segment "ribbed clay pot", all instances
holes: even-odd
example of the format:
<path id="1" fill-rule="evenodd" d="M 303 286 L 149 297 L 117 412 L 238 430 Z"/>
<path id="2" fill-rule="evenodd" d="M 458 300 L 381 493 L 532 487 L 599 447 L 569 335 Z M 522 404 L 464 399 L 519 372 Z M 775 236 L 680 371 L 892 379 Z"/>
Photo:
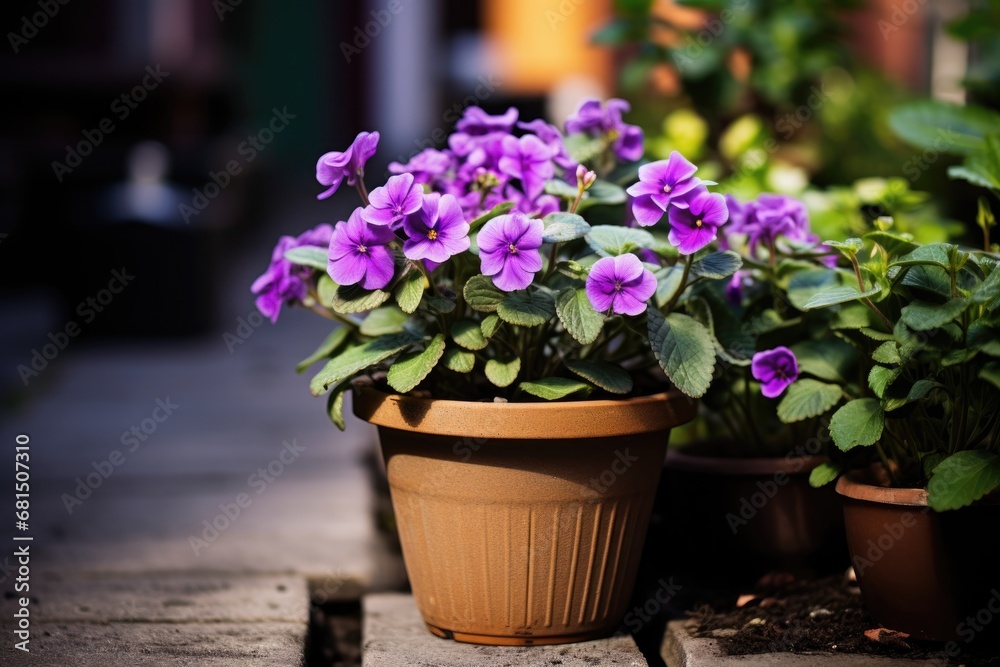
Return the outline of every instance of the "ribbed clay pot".
<path id="1" fill-rule="evenodd" d="M 354 411 L 359 417 L 377 425 L 406 566 L 417 605 L 431 633 L 465 642 L 502 645 L 552 644 L 586 640 L 613 632 L 621 620 L 633 587 L 670 428 L 694 419 L 696 402 L 676 392 L 633 399 L 546 403 L 485 403 L 418 399 L 361 388 L 355 392 Z"/>
<path id="2" fill-rule="evenodd" d="M 736 584 L 753 582 L 768 571 L 782 570 L 806 575 L 840 571 L 847 566 L 840 501 L 831 487 L 813 489 L 808 482 L 810 471 L 828 459 L 821 456 L 794 456 L 775 458 L 736 458 L 713 454 L 725 449 L 720 443 L 704 443 L 690 451 L 670 450 L 666 457 L 664 481 L 661 485 L 665 497 L 665 523 L 671 535 L 682 534 L 688 546 L 684 550 L 668 552 L 666 558 L 680 570 Z"/>
<path id="3" fill-rule="evenodd" d="M 996 644 L 1000 636 L 1000 499 L 978 503 L 972 506 L 940 513 L 928 508 L 926 490 L 911 488 L 888 488 L 871 484 L 872 476 L 855 473 L 840 477 L 835 489 L 843 498 L 846 534 L 851 556 L 865 602 L 874 620 L 885 627 L 908 633 L 915 639 L 963 643 Z"/>

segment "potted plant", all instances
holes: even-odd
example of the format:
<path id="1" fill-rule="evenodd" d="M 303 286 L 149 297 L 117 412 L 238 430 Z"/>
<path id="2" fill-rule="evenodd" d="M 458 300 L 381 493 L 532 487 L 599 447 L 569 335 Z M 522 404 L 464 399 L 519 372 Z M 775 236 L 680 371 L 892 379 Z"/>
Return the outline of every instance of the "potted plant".
<path id="1" fill-rule="evenodd" d="M 785 195 L 765 194 L 744 204 L 727 195 L 731 219 L 718 243 L 741 256 L 743 267 L 729 282 L 696 284 L 686 295 L 687 308 L 714 333 L 718 357 L 716 380 L 704 398 L 694 442 L 668 452 L 665 481 L 667 524 L 692 537 L 693 548 L 671 556 L 674 565 L 689 572 L 738 582 L 753 581 L 769 570 L 781 569 L 804 573 L 846 567 L 841 511 L 835 493 L 811 488 L 808 478 L 828 475 L 828 416 L 844 396 L 838 382 L 852 376 L 857 356 L 852 346 L 828 335 L 837 325 L 833 311 L 805 311 L 802 306 L 836 262 L 836 249 L 821 245 L 811 230 L 804 203 Z"/>
<path id="2" fill-rule="evenodd" d="M 998 625 L 983 622 L 983 614 L 993 615 L 999 602 L 1000 570 L 996 566 L 1000 543 L 1000 360 L 1000 260 L 988 238 L 994 218 L 982 200 L 978 220 L 984 231 L 984 251 L 942 243 L 923 244 L 892 230 L 891 219 L 878 219 L 875 230 L 836 245 L 851 263 L 851 271 L 830 270 L 828 287 L 811 297 L 805 308 L 837 308 L 842 326 L 839 332 L 860 351 L 862 362 L 861 380 L 841 385 L 850 398 L 832 416 L 829 428 L 837 447 L 852 457 L 850 471 L 838 480 L 836 490 L 843 496 L 847 537 L 852 559 L 868 608 L 878 623 L 920 639 L 966 641 L 998 636 Z M 984 161 L 976 164 L 998 182 L 995 167 Z"/>
<path id="3" fill-rule="evenodd" d="M 695 176 L 696 167 L 679 155 L 638 168 L 643 221 L 669 220 L 669 233 L 627 227 L 624 190 L 612 180 L 635 181 L 635 163 L 642 155 L 642 132 L 621 120 L 627 103 L 589 100 L 566 122 L 567 136 L 544 121 L 519 122 L 516 108 L 494 117 L 469 107 L 443 150 L 427 149 L 404 164 L 392 163 L 387 183 L 368 192 L 363 167 L 376 150 L 378 133 L 361 133 L 347 151 L 324 154 L 316 168 L 326 198 L 343 184 L 355 187 L 362 201 L 346 221 L 280 240 L 268 271 L 253 285 L 262 312 L 275 320 L 282 303 L 302 305 L 339 324 L 300 368 L 325 363 L 309 384 L 314 395 L 327 394 L 332 421 L 343 429 L 344 396 L 354 387 L 354 414 L 378 426 L 403 552 L 416 601 L 431 632 L 462 641 L 514 645 L 569 642 L 608 633 L 618 625 L 632 588 L 669 431 L 694 417 L 696 402 L 711 382 L 716 357 L 707 329 L 677 307 L 693 282 L 728 278 L 741 266 L 738 256 L 705 250 L 728 215 L 724 199 Z"/>

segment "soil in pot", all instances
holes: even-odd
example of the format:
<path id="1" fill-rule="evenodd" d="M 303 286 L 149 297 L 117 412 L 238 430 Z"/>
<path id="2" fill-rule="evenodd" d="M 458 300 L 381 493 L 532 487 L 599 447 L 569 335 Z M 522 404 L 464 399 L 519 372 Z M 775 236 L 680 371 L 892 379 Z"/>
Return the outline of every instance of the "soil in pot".
<path id="1" fill-rule="evenodd" d="M 802 576 L 827 574 L 843 570 L 848 563 L 840 502 L 832 488 L 813 489 L 808 482 L 809 472 L 826 459 L 822 457 L 741 458 L 731 456 L 724 443 L 708 443 L 668 454 L 655 508 L 666 530 L 663 556 L 670 570 L 698 577 L 720 578 L 726 583 L 752 583 L 769 571 L 786 571 Z"/>

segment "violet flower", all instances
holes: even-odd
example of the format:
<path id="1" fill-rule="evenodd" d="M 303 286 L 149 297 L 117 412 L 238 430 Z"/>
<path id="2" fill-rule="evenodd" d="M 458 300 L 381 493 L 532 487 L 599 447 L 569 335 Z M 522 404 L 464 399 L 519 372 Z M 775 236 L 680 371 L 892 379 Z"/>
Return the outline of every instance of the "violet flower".
<path id="1" fill-rule="evenodd" d="M 647 301 L 656 291 L 657 281 L 651 272 L 645 268 L 639 258 L 633 254 L 628 253 L 617 256 L 599 259 L 592 267 L 586 281 L 586 292 L 591 305 L 599 312 L 606 313 L 610 311 L 619 314 L 635 316 L 644 312 L 647 307 Z"/>
<path id="2" fill-rule="evenodd" d="M 442 263 L 452 256 L 468 250 L 470 246 L 469 231 L 469 224 L 465 221 L 461 207 L 453 196 L 431 193 L 423 196 L 422 206 L 419 210 L 403 219 L 403 227 L 408 237 L 403 246 L 404 255 L 411 260 L 428 260 L 434 263 Z"/>
<path id="3" fill-rule="evenodd" d="M 632 208 L 633 215 L 640 226 L 650 226 L 656 224 L 669 209 L 676 208 L 686 208 L 687 202 L 686 195 L 702 183 L 699 179 L 694 177 L 697 167 L 676 151 L 672 151 L 667 160 L 661 160 L 644 165 L 638 169 L 639 181 L 628 188 L 627 193 L 633 197 Z"/>
<path id="4" fill-rule="evenodd" d="M 274 323 L 278 318 L 282 304 L 303 300 L 308 290 L 307 281 L 313 270 L 290 262 L 284 256 L 287 251 L 296 247 L 307 246 L 328 247 L 333 230 L 330 224 L 322 224 L 312 230 L 308 230 L 298 237 L 282 236 L 273 250 L 271 262 L 266 272 L 257 278 L 251 286 L 251 291 L 257 295 L 256 304 L 259 311 Z"/>
<path id="5" fill-rule="evenodd" d="M 417 183 L 428 183 L 445 174 L 452 165 L 452 159 L 447 153 L 431 148 L 427 148 L 411 157 L 407 163 L 391 162 L 388 167 L 389 172 L 394 174 L 411 173 Z"/>
<path id="6" fill-rule="evenodd" d="M 668 235 L 669 242 L 677 247 L 680 253 L 688 255 L 695 253 L 716 239 L 718 228 L 728 220 L 728 212 L 724 197 L 717 193 L 710 193 L 702 187 L 690 193 L 685 199 L 686 208 L 680 208 L 675 205 L 670 208 L 669 215 L 670 231 Z"/>
<path id="7" fill-rule="evenodd" d="M 607 101 L 603 109 L 598 99 L 586 99 L 572 116 L 566 120 L 565 127 L 567 134 L 587 133 L 593 135 L 602 135 L 613 141 L 613 151 L 620 160 L 635 162 L 643 156 L 643 131 L 637 126 L 626 124 L 621 116 L 630 110 L 629 103 L 621 99 L 615 98 Z"/>
<path id="8" fill-rule="evenodd" d="M 799 370 L 795 355 L 788 347 L 780 346 L 773 349 L 756 353 L 752 358 L 751 365 L 751 371 L 754 378 L 761 382 L 762 386 L 761 390 L 763 395 L 768 398 L 775 398 L 782 394 L 784 390 L 798 378 Z"/>
<path id="9" fill-rule="evenodd" d="M 503 115 L 493 116 L 489 115 L 481 107 L 471 106 L 465 109 L 463 116 L 456 124 L 456 132 L 473 136 L 484 135 L 494 132 L 510 133 L 518 119 L 519 112 L 517 108 L 511 106 Z"/>
<path id="10" fill-rule="evenodd" d="M 376 151 L 380 135 L 377 131 L 369 133 L 364 131 L 359 133 L 350 146 L 343 152 L 327 152 L 319 158 L 316 168 L 316 179 L 322 185 L 329 186 L 327 190 L 317 195 L 317 199 L 326 199 L 336 192 L 342 181 L 346 179 L 348 185 L 355 185 L 359 177 L 363 175 L 366 162 L 373 156 Z"/>
<path id="11" fill-rule="evenodd" d="M 569 174 L 574 173 L 577 168 L 578 164 L 569 154 L 564 142 L 562 135 L 556 127 L 541 119 L 537 119 L 529 122 L 518 122 L 517 127 L 533 134 L 556 152 L 552 160 Z"/>
<path id="12" fill-rule="evenodd" d="M 329 246 L 328 273 L 338 285 L 352 285 L 360 282 L 362 287 L 367 290 L 381 289 L 391 282 L 394 272 L 394 253 L 387 245 L 397 237 L 388 227 L 370 225 L 361 218 L 361 207 L 354 210 L 347 222 L 337 222 Z"/>
<path id="13" fill-rule="evenodd" d="M 529 134 L 521 137 L 507 136 L 502 140 L 503 156 L 499 160 L 499 167 L 502 172 L 521 181 L 526 195 L 533 200 L 542 194 L 545 182 L 553 177 L 554 171 L 552 160 L 556 152 L 535 136 Z"/>
<path id="14" fill-rule="evenodd" d="M 423 190 L 420 184 L 416 183 L 413 174 L 405 173 L 390 177 L 385 185 L 374 189 L 369 196 L 369 205 L 362 210 L 361 216 L 364 221 L 372 225 L 391 226 L 395 229 L 404 216 L 418 211 L 422 204 L 422 196 Z"/>
<path id="15" fill-rule="evenodd" d="M 542 239 L 544 224 L 541 219 L 530 219 L 522 213 L 515 212 L 498 216 L 488 221 L 478 233 L 477 242 L 480 250 L 481 270 L 484 275 L 493 276 L 493 282 L 499 289 L 508 292 L 526 288 L 532 281 L 535 273 L 543 267 L 542 257 L 538 249 L 542 244 Z"/>
<path id="16" fill-rule="evenodd" d="M 726 202 L 736 205 L 736 211 L 732 216 L 731 233 L 738 233 L 746 235 L 748 247 L 751 254 L 755 254 L 760 246 L 770 249 L 778 238 L 782 237 L 792 241 L 804 242 L 809 240 L 809 226 L 808 215 L 803 203 L 793 198 L 775 194 L 762 194 L 755 200 L 741 205 L 730 197 Z"/>

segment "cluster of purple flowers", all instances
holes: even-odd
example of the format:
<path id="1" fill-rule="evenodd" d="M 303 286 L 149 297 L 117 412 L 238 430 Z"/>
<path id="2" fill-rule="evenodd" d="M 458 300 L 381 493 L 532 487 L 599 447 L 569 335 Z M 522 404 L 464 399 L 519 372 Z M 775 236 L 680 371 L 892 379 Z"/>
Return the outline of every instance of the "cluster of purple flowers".
<path id="1" fill-rule="evenodd" d="M 251 287 L 252 292 L 257 294 L 256 305 L 259 311 L 273 322 L 277 321 L 282 304 L 286 302 L 301 301 L 308 293 L 308 281 L 312 273 L 312 269 L 291 263 L 284 256 L 286 252 L 297 247 L 310 246 L 325 248 L 329 246 L 334 229 L 328 224 L 322 224 L 314 229 L 305 232 L 298 237 L 282 236 L 273 250 L 271 262 L 267 271 L 256 279 Z"/>
<path id="2" fill-rule="evenodd" d="M 807 210 L 802 202 L 789 196 L 766 193 L 753 200 L 742 204 L 730 195 L 725 196 L 730 213 L 729 236 L 739 235 L 745 238 L 748 251 L 752 256 L 759 256 L 759 248 L 765 248 L 770 253 L 775 252 L 777 241 L 783 239 L 792 243 L 804 245 L 817 245 L 821 238 L 810 231 L 810 225 Z M 835 264 L 837 259 L 834 253 L 820 259 L 829 264 Z M 825 246 L 816 246 L 816 250 L 824 251 L 831 250 Z M 731 244 L 729 239 L 723 239 L 723 245 Z"/>

